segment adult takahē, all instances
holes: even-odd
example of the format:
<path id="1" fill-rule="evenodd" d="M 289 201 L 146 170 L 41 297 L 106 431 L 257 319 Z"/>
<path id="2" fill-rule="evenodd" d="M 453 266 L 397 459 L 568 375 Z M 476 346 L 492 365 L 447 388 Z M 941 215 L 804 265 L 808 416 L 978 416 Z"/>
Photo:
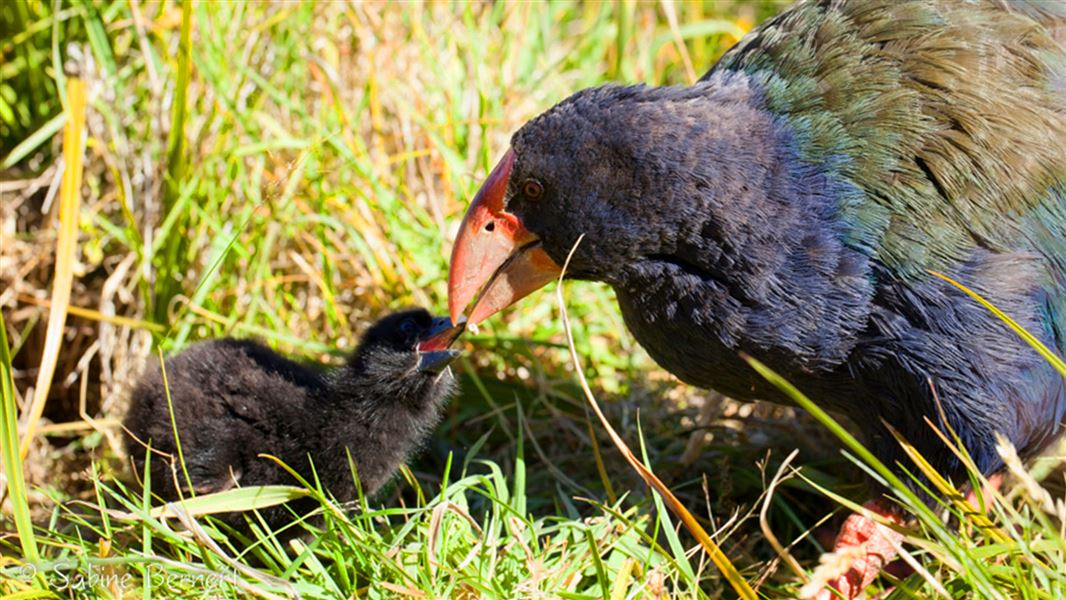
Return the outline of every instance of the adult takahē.
<path id="1" fill-rule="evenodd" d="M 942 271 L 972 287 L 1061 354 L 1066 346 L 1066 4 L 1053 2 L 930 0 L 804 1 L 750 33 L 694 86 L 607 86 L 581 91 L 523 126 L 469 208 L 453 251 L 449 288 L 451 316 L 456 321 L 481 290 L 468 319 L 476 323 L 556 278 L 566 256 L 582 233 L 567 276 L 605 282 L 614 287 L 626 324 L 659 364 L 687 382 L 742 398 L 785 399 L 737 357 L 743 351 L 769 364 L 814 398 L 853 421 L 871 449 L 887 464 L 910 464 L 884 425 L 897 429 L 945 476 L 962 478 L 960 463 L 925 422 L 941 425 L 936 396 L 948 421 L 986 475 L 1001 469 L 994 434 L 1002 433 L 1026 455 L 1040 450 L 1061 430 L 1066 400 L 1064 379 L 992 314 L 928 271 Z M 866 542 L 868 556 L 832 585 L 851 598 L 870 583 L 891 549 L 890 531 L 852 515 L 837 546 Z M 891 514 L 884 501 L 870 505 Z"/>

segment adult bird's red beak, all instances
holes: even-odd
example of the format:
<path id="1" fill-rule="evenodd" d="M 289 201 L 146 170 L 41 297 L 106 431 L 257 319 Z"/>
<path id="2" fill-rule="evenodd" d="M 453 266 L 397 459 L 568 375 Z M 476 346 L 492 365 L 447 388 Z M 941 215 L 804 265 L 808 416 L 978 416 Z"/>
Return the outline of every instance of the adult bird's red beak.
<path id="1" fill-rule="evenodd" d="M 508 151 L 490 174 L 472 202 L 461 225 L 452 253 L 449 276 L 449 310 L 453 323 L 457 322 L 476 295 L 478 300 L 467 316 L 469 324 L 476 324 L 557 278 L 562 269 L 542 249 L 538 238 L 526 228 L 518 217 L 506 211 L 504 206 L 505 196 L 515 157 L 512 149 Z"/>

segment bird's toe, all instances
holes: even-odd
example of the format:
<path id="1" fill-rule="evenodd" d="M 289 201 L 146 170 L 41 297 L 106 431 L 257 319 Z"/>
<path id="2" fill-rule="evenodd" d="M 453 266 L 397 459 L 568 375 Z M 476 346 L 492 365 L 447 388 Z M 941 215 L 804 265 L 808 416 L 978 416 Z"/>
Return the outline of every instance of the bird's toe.
<path id="1" fill-rule="evenodd" d="M 885 567 L 896 557 L 903 535 L 864 514 L 858 513 L 849 516 L 841 528 L 834 546 L 834 551 L 823 558 L 812 579 L 815 589 L 811 589 L 816 600 L 830 600 L 836 598 L 852 599 L 858 597 L 878 576 Z M 903 519 L 892 509 L 877 501 L 872 501 L 863 506 L 869 511 L 897 524 L 903 525 Z"/>

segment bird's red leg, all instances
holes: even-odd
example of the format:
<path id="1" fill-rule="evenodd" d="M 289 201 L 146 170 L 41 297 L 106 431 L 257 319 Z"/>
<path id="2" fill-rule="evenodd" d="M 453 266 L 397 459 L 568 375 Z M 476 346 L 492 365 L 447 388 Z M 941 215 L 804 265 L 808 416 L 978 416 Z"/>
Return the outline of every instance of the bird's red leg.
<path id="1" fill-rule="evenodd" d="M 995 473 L 987 477 L 987 481 L 983 488 L 983 495 L 987 507 L 989 495 L 994 491 L 998 491 L 1003 483 L 1004 475 L 1001 473 Z M 980 511 L 981 507 L 978 501 L 976 491 L 970 491 L 966 497 L 967 502 L 976 510 Z"/>
<path id="2" fill-rule="evenodd" d="M 850 600 L 860 595 L 891 562 L 897 553 L 895 549 L 904 536 L 860 513 L 856 513 L 849 516 L 840 529 L 834 545 L 834 553 L 843 558 L 851 553 L 854 557 L 843 574 L 829 580 L 827 587 L 817 593 L 816 600 L 829 600 L 842 597 Z M 906 519 L 882 501 L 872 500 L 863 505 L 865 509 L 899 525 L 903 525 Z M 985 496 L 1002 486 L 1003 476 L 999 473 L 989 476 L 984 491 Z M 967 500 L 976 510 L 980 510 L 975 493 L 971 492 L 967 496 Z M 899 568 L 903 575 L 909 574 L 909 568 L 905 564 Z"/>
<path id="3" fill-rule="evenodd" d="M 875 580 L 881 571 L 897 554 L 896 548 L 903 538 L 901 534 L 861 513 L 856 513 L 849 516 L 842 526 L 835 542 L 834 553 L 842 557 L 849 555 L 853 556 L 842 575 L 829 580 L 828 586 L 814 597 L 818 600 L 828 600 L 841 597 L 851 600 L 856 597 Z M 890 507 L 884 501 L 872 500 L 864 504 L 864 508 L 870 512 L 879 515 L 893 523 L 903 525 L 906 520 L 896 510 Z"/>

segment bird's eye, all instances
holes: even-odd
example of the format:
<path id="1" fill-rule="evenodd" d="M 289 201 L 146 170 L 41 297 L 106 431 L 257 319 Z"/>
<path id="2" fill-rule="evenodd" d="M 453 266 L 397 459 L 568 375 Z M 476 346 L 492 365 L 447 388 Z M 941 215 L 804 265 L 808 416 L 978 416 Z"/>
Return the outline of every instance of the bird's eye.
<path id="1" fill-rule="evenodd" d="M 418 327 L 414 320 L 410 319 L 407 319 L 400 323 L 400 331 L 408 336 L 413 336 L 417 334 Z"/>
<path id="2" fill-rule="evenodd" d="M 544 189 L 542 184 L 535 179 L 529 178 L 524 181 L 522 189 L 525 196 L 530 199 L 537 199 L 542 196 Z"/>

